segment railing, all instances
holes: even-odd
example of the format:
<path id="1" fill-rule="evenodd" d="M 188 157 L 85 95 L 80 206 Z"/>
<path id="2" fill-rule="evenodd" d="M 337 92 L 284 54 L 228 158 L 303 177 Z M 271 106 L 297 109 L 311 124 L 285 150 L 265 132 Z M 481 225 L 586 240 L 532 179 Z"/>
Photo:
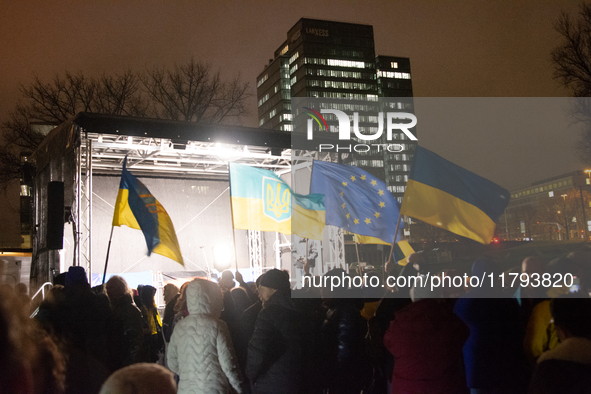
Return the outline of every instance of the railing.
<path id="1" fill-rule="evenodd" d="M 32 300 L 34 300 L 39 294 L 40 292 L 42 295 L 42 301 L 45 297 L 45 287 L 48 286 L 50 290 L 53 286 L 54 285 L 50 282 L 45 282 L 34 295 L 31 299 Z M 30 318 L 34 318 L 37 314 L 39 312 L 39 308 L 38 306 L 32 314 L 31 314 Z"/>

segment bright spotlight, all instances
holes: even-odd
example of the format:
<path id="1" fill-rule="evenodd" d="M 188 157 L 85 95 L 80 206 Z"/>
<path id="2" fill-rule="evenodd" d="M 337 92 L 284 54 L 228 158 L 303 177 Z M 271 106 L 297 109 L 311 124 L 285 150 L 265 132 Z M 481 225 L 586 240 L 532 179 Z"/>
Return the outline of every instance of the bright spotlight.
<path id="1" fill-rule="evenodd" d="M 227 246 L 218 245 L 213 247 L 214 268 L 220 272 L 230 268 L 232 263 L 233 257 L 232 250 L 229 245 Z"/>

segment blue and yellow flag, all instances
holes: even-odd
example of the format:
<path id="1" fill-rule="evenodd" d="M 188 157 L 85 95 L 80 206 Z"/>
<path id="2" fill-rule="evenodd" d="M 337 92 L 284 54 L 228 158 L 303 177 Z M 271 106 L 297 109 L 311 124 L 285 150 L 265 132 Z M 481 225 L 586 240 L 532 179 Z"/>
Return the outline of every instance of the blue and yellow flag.
<path id="1" fill-rule="evenodd" d="M 411 245 L 405 240 L 400 240 L 395 246 L 393 252 L 393 256 L 395 261 L 397 261 L 398 265 L 405 266 L 408 264 L 407 259 L 409 255 L 415 252 Z"/>
<path id="2" fill-rule="evenodd" d="M 321 161 L 314 161 L 312 173 L 311 193 L 325 194 L 324 200 L 326 208 L 326 224 L 333 225 L 359 235 L 356 239 L 361 243 L 381 243 L 390 245 L 393 241 L 396 227 L 400 215 L 399 210 L 400 204 L 387 189 L 385 183 L 362 169 L 356 167 Z M 401 223 L 397 239 L 401 239 L 402 227 Z"/>
<path id="3" fill-rule="evenodd" d="M 477 241 L 484 244 L 490 243 L 494 235 L 497 220 L 507 206 L 510 196 L 508 191 L 492 182 L 444 159 L 431 151 L 417 146 L 414 157 L 401 208 L 402 214 L 418 219 L 431 225 L 445 229 L 451 232 Z"/>
<path id="4" fill-rule="evenodd" d="M 324 196 L 311 194 L 306 196 L 293 193 L 287 183 L 271 171 L 245 165 L 230 163 L 230 189 L 232 209 L 233 225 L 235 229 L 257 230 L 264 231 L 275 231 L 285 234 L 295 234 L 303 238 L 322 240 L 322 232 L 324 228 L 325 211 L 324 204 Z"/>
<path id="5" fill-rule="evenodd" d="M 153 252 L 172 259 L 184 266 L 183 259 L 172 222 L 166 211 L 150 192 L 145 185 L 141 182 L 126 169 L 127 156 L 123 163 L 122 175 L 115 207 L 112 226 L 118 226 L 125 225 L 143 232 L 148 248 L 148 256 Z"/>

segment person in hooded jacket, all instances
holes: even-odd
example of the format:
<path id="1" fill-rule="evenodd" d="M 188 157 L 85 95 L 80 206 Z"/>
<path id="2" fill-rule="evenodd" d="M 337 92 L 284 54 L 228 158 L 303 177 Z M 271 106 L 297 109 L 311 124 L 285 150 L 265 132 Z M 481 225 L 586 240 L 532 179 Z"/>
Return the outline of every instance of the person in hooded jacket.
<path id="1" fill-rule="evenodd" d="M 290 297 L 289 278 L 287 272 L 273 269 L 262 275 L 259 286 L 259 296 L 263 304 L 263 308 L 257 318 L 254 331 L 248 347 L 246 371 L 254 394 L 293 394 L 306 393 L 304 378 L 304 361 L 305 331 L 302 324 L 302 318 L 296 309 Z"/>
<path id="2" fill-rule="evenodd" d="M 417 286 L 411 289 L 410 293 L 413 303 L 396 313 L 384 338 L 384 344 L 388 350 L 394 357 L 394 366 L 391 393 L 396 394 L 425 393 L 440 394 L 468 393 L 464 375 L 462 357 L 462 348 L 469 334 L 468 328 L 453 312 L 450 304 L 440 299 L 442 293 L 441 288 L 434 288 Z"/>
<path id="3" fill-rule="evenodd" d="M 489 274 L 494 278 L 498 278 L 500 271 L 495 262 L 484 260 L 476 260 L 472 268 L 472 276 L 485 279 L 482 285 L 471 289 L 457 301 L 454 307 L 454 313 L 470 328 L 470 335 L 463 348 L 467 385 L 473 394 L 500 393 L 506 394 L 517 393 L 522 393 L 527 386 L 528 379 L 526 358 L 523 348 L 524 329 L 521 319 L 521 312 L 516 299 L 512 298 L 506 298 L 499 283 L 491 283 Z"/>
<path id="4" fill-rule="evenodd" d="M 186 301 L 189 314 L 177 323 L 172 334 L 167 356 L 168 367 L 180 377 L 178 393 L 227 394 L 232 389 L 242 394 L 241 379 L 237 361 L 231 341 L 227 326 L 220 318 L 223 304 L 221 290 L 217 284 L 203 279 L 195 279 L 186 286 Z"/>

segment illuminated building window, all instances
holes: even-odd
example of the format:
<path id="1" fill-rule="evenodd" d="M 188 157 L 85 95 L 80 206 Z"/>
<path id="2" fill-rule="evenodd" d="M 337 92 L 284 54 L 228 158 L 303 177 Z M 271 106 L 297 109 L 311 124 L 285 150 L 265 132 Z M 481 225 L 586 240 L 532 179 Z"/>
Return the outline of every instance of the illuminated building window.
<path id="1" fill-rule="evenodd" d="M 259 100 L 258 105 L 259 107 L 266 102 L 269 98 L 269 94 L 268 93 L 266 94 Z"/>
<path id="2" fill-rule="evenodd" d="M 310 64 L 325 65 L 337 67 L 362 68 L 370 68 L 371 64 L 360 61 L 354 61 L 338 59 L 309 58 L 305 58 L 303 63 Z"/>
<path id="3" fill-rule="evenodd" d="M 258 81 L 257 86 L 257 88 L 261 86 L 268 78 L 268 74 L 266 74 Z"/>

